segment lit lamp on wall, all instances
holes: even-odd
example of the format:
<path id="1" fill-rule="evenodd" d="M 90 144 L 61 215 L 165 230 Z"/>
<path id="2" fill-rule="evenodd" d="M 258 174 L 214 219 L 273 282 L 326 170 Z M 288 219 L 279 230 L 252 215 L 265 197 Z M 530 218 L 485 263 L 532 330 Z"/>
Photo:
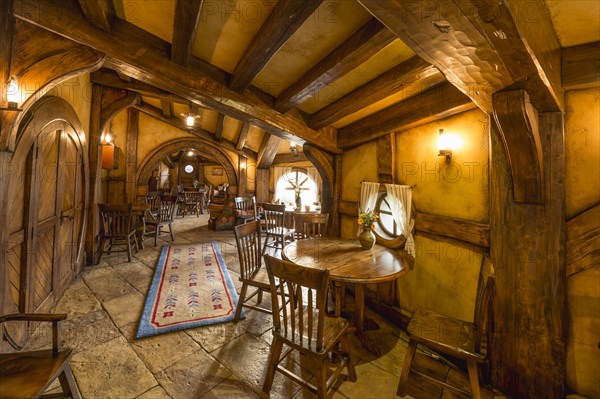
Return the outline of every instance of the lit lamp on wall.
<path id="1" fill-rule="evenodd" d="M 297 157 L 298 155 L 298 151 L 296 142 L 290 141 L 290 150 L 292 153 L 294 157 Z"/>
<path id="2" fill-rule="evenodd" d="M 117 158 L 118 149 L 112 142 L 112 138 L 110 133 L 102 133 L 101 138 L 101 149 L 102 169 L 118 169 L 117 161 L 118 157 Z"/>
<path id="3" fill-rule="evenodd" d="M 17 78 L 13 77 L 5 84 L 6 89 L 6 96 L 7 108 L 0 108 L 1 110 L 6 111 L 23 111 L 19 108 L 19 104 L 21 101 L 21 93 L 18 82 Z"/>
<path id="4" fill-rule="evenodd" d="M 437 143 L 439 152 L 438 155 L 440 156 L 444 156 L 447 163 L 451 163 L 452 159 L 453 150 L 455 150 L 460 146 L 461 142 L 460 138 L 456 135 L 444 132 L 444 129 L 439 129 L 439 135 Z"/>

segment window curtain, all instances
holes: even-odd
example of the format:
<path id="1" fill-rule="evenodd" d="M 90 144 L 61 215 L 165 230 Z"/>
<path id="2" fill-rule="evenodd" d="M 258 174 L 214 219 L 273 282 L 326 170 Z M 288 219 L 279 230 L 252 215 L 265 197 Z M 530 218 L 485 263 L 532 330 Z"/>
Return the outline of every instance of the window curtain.
<path id="1" fill-rule="evenodd" d="M 376 204 L 378 196 L 380 183 L 370 182 L 361 182 L 361 193 L 359 206 L 360 208 L 360 212 L 363 213 L 368 210 L 375 211 Z"/>
<path id="2" fill-rule="evenodd" d="M 386 184 L 387 196 L 387 200 L 390 206 L 394 220 L 399 227 L 406 239 L 405 248 L 406 252 L 415 257 L 415 245 L 414 238 L 412 233 L 414 228 L 414 220 L 411 216 L 412 212 L 411 208 L 412 200 L 412 190 L 410 186 L 402 185 Z"/>

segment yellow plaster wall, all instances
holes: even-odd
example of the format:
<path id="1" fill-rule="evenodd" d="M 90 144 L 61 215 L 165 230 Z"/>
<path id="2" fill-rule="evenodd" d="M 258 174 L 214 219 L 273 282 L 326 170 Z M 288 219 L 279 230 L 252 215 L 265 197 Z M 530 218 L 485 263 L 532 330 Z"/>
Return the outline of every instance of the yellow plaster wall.
<path id="1" fill-rule="evenodd" d="M 567 220 L 600 202 L 600 89 L 568 91 L 566 97 L 565 132 L 565 165 L 566 215 Z"/>
<path id="2" fill-rule="evenodd" d="M 83 74 L 72 78 L 56 86 L 47 92 L 46 95 L 51 95 L 63 98 L 71 104 L 77 115 L 87 137 L 89 137 L 89 125 L 91 109 L 91 103 L 92 87 L 89 74 Z"/>
<path id="3" fill-rule="evenodd" d="M 190 134 L 157 120 L 140 112 L 139 123 L 138 154 L 138 167 L 144 159 L 154 150 L 161 145 L 172 140 L 182 138 L 191 138 Z"/>

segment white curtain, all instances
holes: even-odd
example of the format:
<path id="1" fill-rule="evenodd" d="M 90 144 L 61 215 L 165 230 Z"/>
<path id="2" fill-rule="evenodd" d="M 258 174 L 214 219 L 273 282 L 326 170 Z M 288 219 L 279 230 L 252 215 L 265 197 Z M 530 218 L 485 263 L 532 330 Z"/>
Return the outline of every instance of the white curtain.
<path id="1" fill-rule="evenodd" d="M 363 213 L 368 210 L 375 211 L 376 204 L 378 196 L 380 183 L 370 182 L 361 182 L 361 193 L 359 206 L 360 208 L 360 212 Z"/>
<path id="2" fill-rule="evenodd" d="M 414 220 L 411 216 L 412 212 L 411 208 L 412 198 L 412 190 L 410 186 L 400 185 L 386 184 L 387 198 L 394 220 L 399 227 L 406 240 L 405 249 L 410 255 L 415 256 L 415 247 L 414 238 L 412 233 L 414 228 Z"/>

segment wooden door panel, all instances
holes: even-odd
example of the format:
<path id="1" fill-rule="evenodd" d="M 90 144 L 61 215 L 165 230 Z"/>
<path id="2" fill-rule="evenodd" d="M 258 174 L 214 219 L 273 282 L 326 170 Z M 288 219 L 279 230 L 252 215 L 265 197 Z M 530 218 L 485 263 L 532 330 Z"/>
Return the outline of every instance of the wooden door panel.
<path id="1" fill-rule="evenodd" d="M 38 167 L 36 171 L 38 184 L 38 214 L 37 220 L 42 222 L 56 214 L 56 199 L 57 177 L 58 145 L 56 134 L 47 135 L 45 140 L 40 140 L 37 159 L 38 163 Z"/>
<path id="2" fill-rule="evenodd" d="M 10 193 L 8 206 L 9 212 L 8 228 L 9 234 L 11 234 L 23 229 L 25 221 L 24 218 L 25 203 L 26 183 L 26 158 L 18 160 L 11 163 L 10 173 L 9 193 Z"/>
<path id="3" fill-rule="evenodd" d="M 54 227 L 47 231 L 38 235 L 34 256 L 35 262 L 35 266 L 33 274 L 30 278 L 31 290 L 33 299 L 31 304 L 34 312 L 46 312 L 52 305 L 48 299 L 51 296 L 53 287 L 53 265 L 54 243 Z"/>
<path id="4" fill-rule="evenodd" d="M 14 304 L 17 308 L 20 302 L 21 284 L 21 258 L 23 251 L 23 242 L 11 248 L 7 252 L 7 258 L 8 278 L 10 289 L 10 296 Z"/>

